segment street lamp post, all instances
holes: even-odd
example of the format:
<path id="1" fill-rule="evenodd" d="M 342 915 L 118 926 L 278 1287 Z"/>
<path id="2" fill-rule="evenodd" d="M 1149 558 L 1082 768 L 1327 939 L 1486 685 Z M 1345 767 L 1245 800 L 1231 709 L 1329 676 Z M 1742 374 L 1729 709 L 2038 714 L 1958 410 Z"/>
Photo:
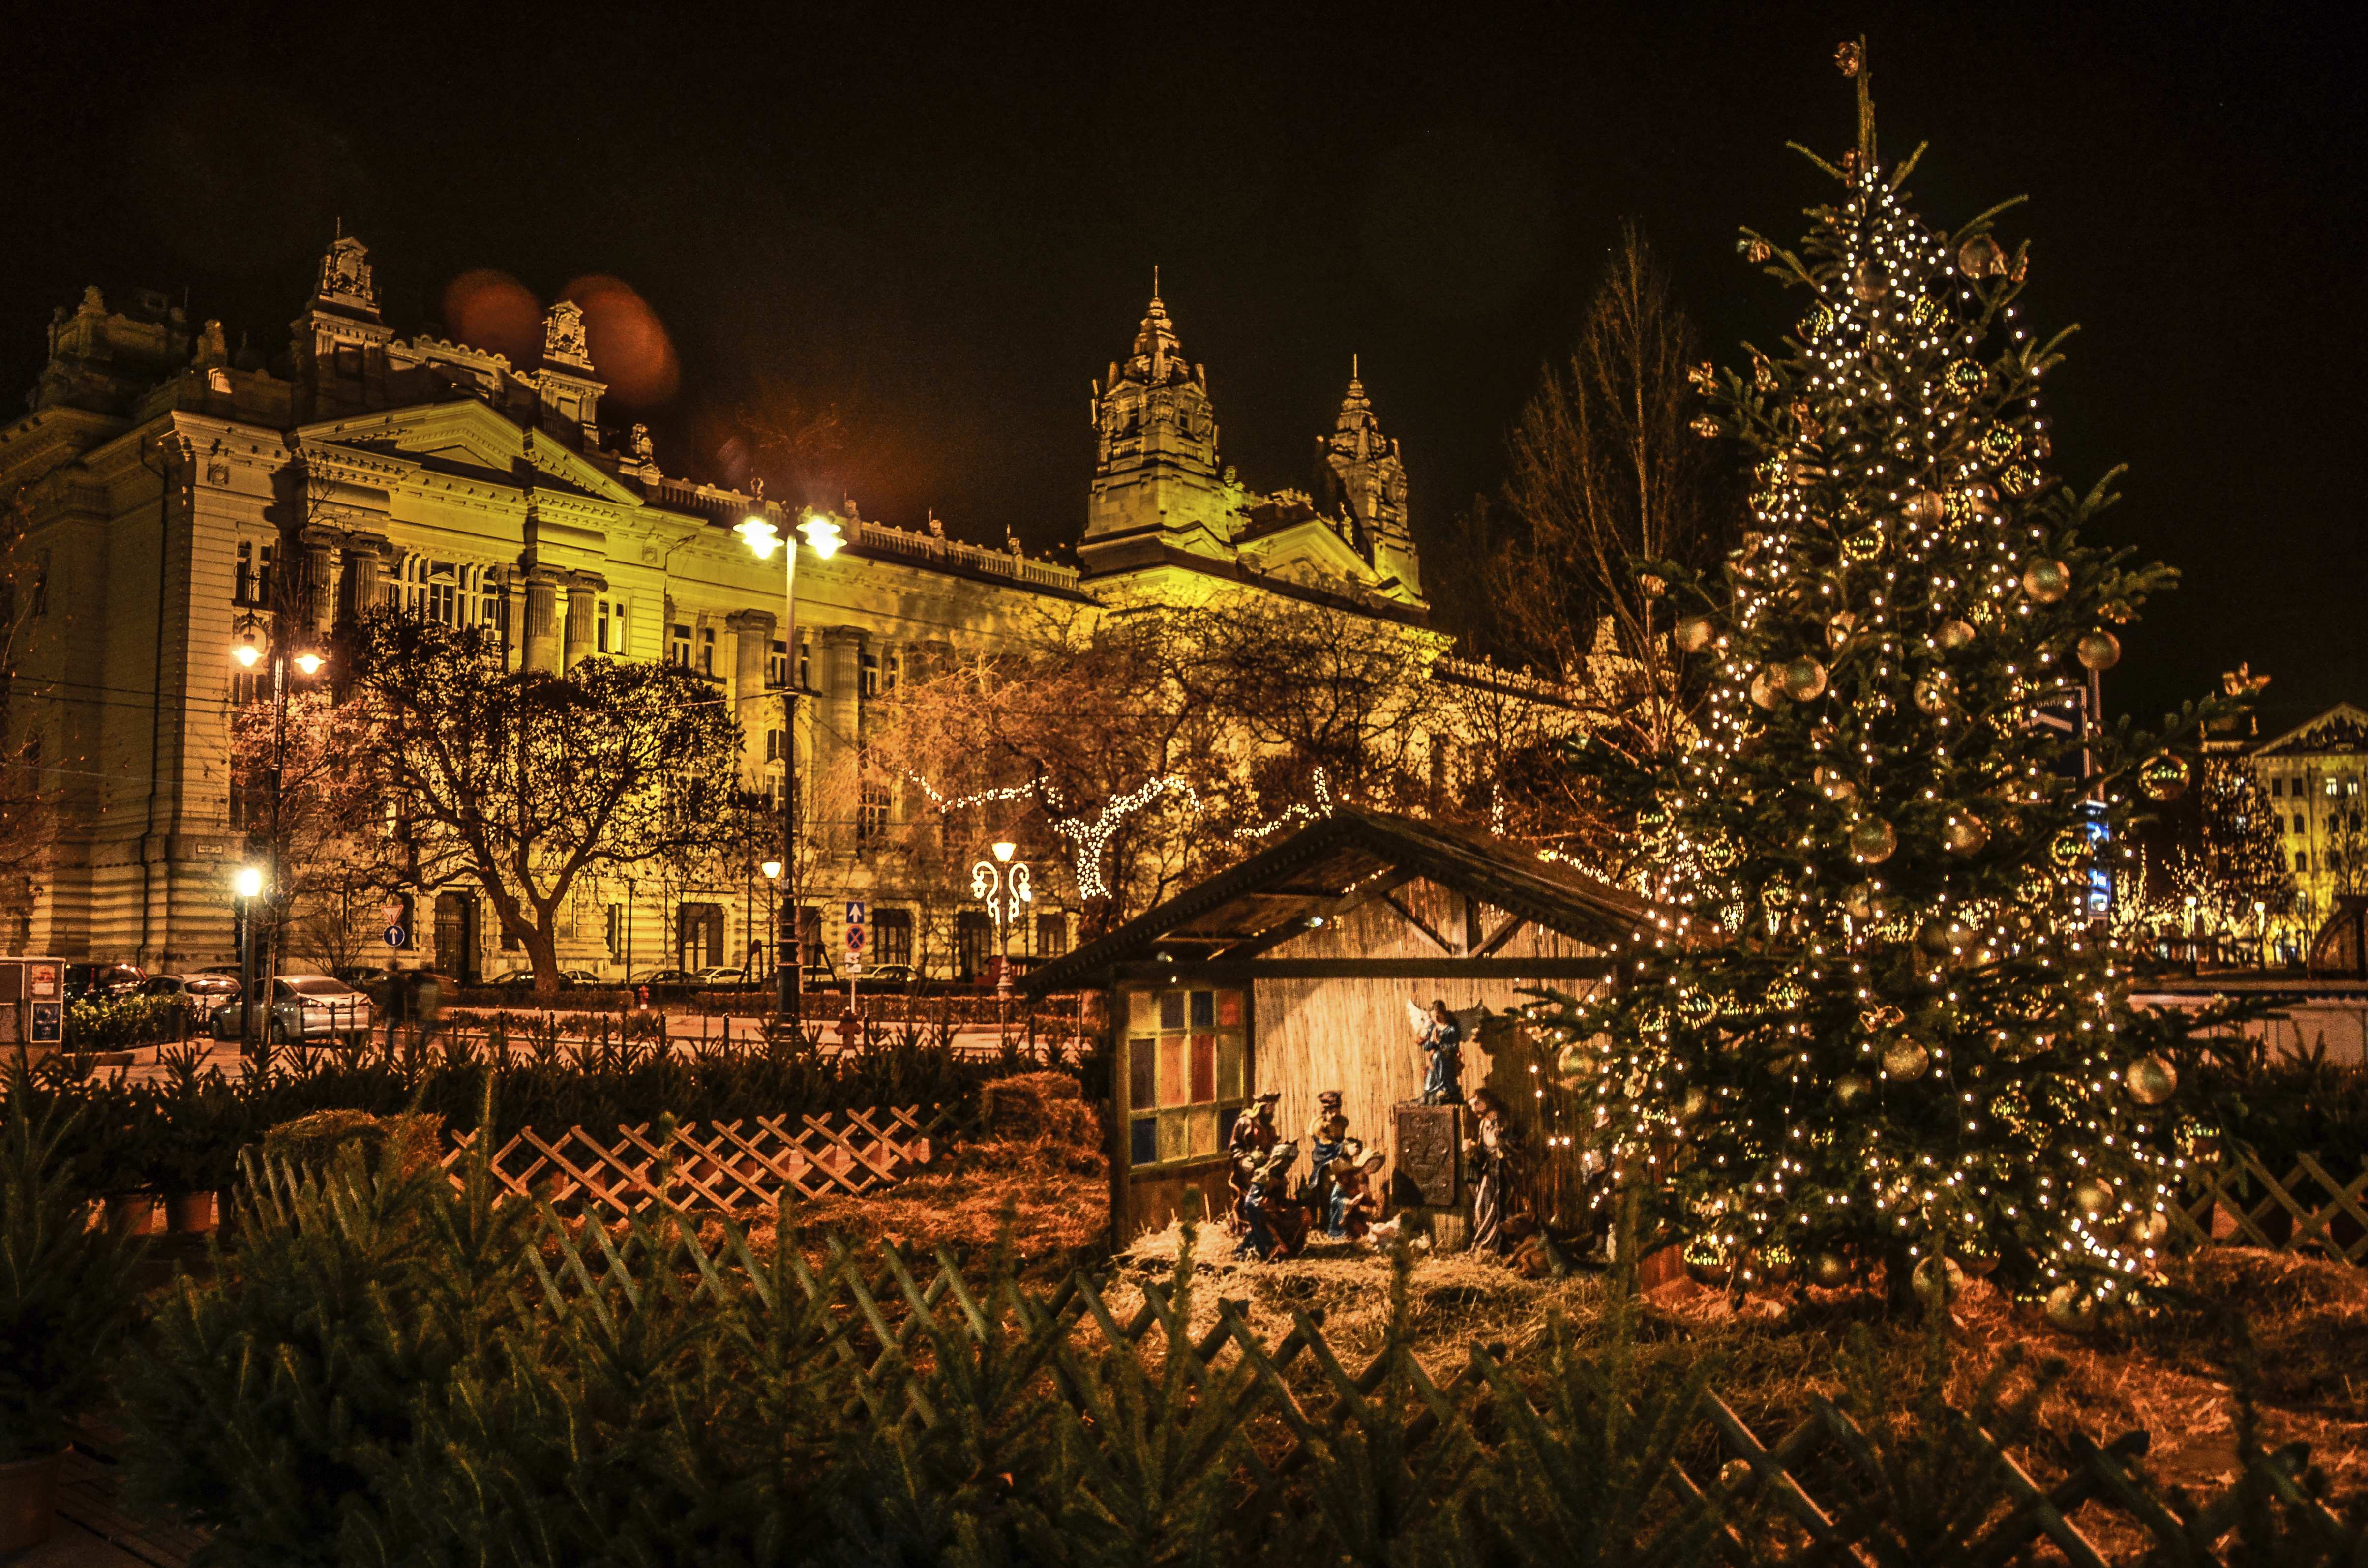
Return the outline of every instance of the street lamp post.
<path id="1" fill-rule="evenodd" d="M 985 903 L 998 938 L 997 986 L 999 1027 L 1003 1045 L 1008 1046 L 1008 1000 L 1011 991 L 1008 950 L 1010 928 L 1032 902 L 1030 869 L 1027 863 L 1014 861 L 1017 845 L 1009 841 L 997 841 L 989 847 L 993 859 L 977 861 L 972 869 L 973 894 Z"/>
<path id="2" fill-rule="evenodd" d="M 324 662 L 321 655 L 308 649 L 291 653 L 273 627 L 269 650 L 273 685 L 274 716 L 266 868 L 254 890 L 245 887 L 248 878 L 259 875 L 249 869 L 239 873 L 246 934 L 242 945 L 243 965 L 251 971 L 255 897 L 267 888 L 275 903 L 282 896 L 281 824 L 290 665 L 307 678 L 317 674 Z M 257 619 L 251 612 L 240 624 L 241 636 L 232 648 L 233 659 L 250 670 L 265 656 L 254 639 Z M 264 967 L 267 976 L 277 974 L 279 959 L 279 918 L 269 921 Z M 242 1049 L 251 1051 L 254 1015 L 251 1000 L 242 1007 Z M 252 997 L 252 974 L 243 986 L 243 995 Z"/>
<path id="3" fill-rule="evenodd" d="M 781 690 L 783 724 L 782 756 L 784 786 L 780 824 L 780 863 L 790 883 L 781 919 L 792 928 L 799 923 L 803 892 L 799 860 L 796 853 L 798 791 L 796 768 L 795 707 L 798 687 L 795 582 L 799 551 L 767 516 L 753 512 L 735 529 L 761 562 L 785 544 L 783 665 Z M 774 927 L 778 1015 L 795 1017 L 803 986 L 802 933 L 793 930 L 785 941 L 780 924 Z M 825 515 L 810 511 L 797 528 L 820 558 L 829 559 L 844 540 L 839 523 Z"/>
<path id="4" fill-rule="evenodd" d="M 255 971 L 253 943 L 253 905 L 264 885 L 263 873 L 255 867 L 243 867 L 235 872 L 233 881 L 238 954 L 240 968 L 241 1047 L 243 1054 L 251 1053 L 253 1047 L 255 1007 Z"/>

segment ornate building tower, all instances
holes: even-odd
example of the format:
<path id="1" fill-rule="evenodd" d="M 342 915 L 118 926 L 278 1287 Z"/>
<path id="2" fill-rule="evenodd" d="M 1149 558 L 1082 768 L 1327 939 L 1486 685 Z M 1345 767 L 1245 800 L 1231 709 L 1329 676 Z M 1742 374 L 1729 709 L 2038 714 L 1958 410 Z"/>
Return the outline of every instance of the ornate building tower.
<path id="1" fill-rule="evenodd" d="M 1356 358 L 1352 356 L 1352 375 L 1333 433 L 1318 437 L 1317 495 L 1321 506 L 1353 525 L 1355 546 L 1371 564 L 1384 591 L 1394 581 L 1411 597 L 1420 597 L 1419 567 L 1407 520 L 1407 483 L 1397 443 L 1383 435 L 1360 380 Z"/>
<path id="2" fill-rule="evenodd" d="M 381 319 L 368 249 L 357 239 L 340 233 L 321 259 L 314 294 L 304 313 L 291 323 L 297 415 L 300 422 L 361 411 L 371 405 L 373 390 L 382 389 L 387 372 L 385 351 L 394 334 Z"/>
<path id="3" fill-rule="evenodd" d="M 1241 501 L 1240 489 L 1223 473 L 1218 458 L 1218 431 L 1202 367 L 1187 363 L 1161 298 L 1155 290 L 1127 359 L 1110 364 L 1106 381 L 1095 385 L 1093 413 L 1097 444 L 1095 469 L 1081 552 L 1089 573 L 1148 564 L 1171 549 L 1220 557 L 1229 554 Z"/>

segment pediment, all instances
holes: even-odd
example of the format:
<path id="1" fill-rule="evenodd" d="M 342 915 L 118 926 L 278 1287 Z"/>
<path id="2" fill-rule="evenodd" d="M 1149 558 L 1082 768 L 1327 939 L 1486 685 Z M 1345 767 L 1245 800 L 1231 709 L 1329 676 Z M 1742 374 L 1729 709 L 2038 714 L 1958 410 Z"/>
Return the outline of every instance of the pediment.
<path id="1" fill-rule="evenodd" d="M 519 481 L 519 463 L 530 463 L 540 482 L 554 483 L 602 500 L 639 506 L 643 497 L 544 432 L 530 431 L 471 398 L 452 402 L 372 413 L 306 426 L 297 432 L 300 440 L 348 447 L 385 456 L 398 456 L 447 471 L 475 471 L 490 480 Z"/>
<path id="2" fill-rule="evenodd" d="M 1311 578 L 1370 585 L 1372 581 L 1372 568 L 1325 519 L 1310 517 L 1239 543 L 1240 554 L 1269 574 L 1294 580 L 1307 581 Z"/>

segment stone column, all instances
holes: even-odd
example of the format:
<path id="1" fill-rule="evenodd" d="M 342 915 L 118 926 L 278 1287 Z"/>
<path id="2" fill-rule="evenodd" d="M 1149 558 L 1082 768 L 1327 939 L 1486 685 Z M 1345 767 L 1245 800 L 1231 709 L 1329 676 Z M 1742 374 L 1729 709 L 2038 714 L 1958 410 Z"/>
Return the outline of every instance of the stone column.
<path id="1" fill-rule="evenodd" d="M 826 846 L 837 848 L 851 841 L 853 800 L 848 771 L 860 733 L 860 660 L 868 638 L 860 629 L 848 626 L 825 628 L 819 634 L 815 674 L 822 695 L 817 701 L 814 747 L 815 785 L 832 792 L 821 798 L 833 802 L 826 814 L 830 820 L 815 822 L 814 829 Z"/>
<path id="2" fill-rule="evenodd" d="M 769 610 L 744 609 L 728 615 L 725 625 L 734 637 L 734 707 L 744 733 L 744 778 L 752 788 L 761 786 L 766 764 L 765 737 L 768 731 L 779 724 L 781 710 L 779 695 L 766 689 L 766 667 L 777 617 Z"/>
<path id="3" fill-rule="evenodd" d="M 576 573 L 567 578 L 567 600 L 564 626 L 564 647 L 563 669 L 569 667 L 595 648 L 595 622 L 598 596 L 606 589 L 605 579 L 591 574 Z"/>
<path id="4" fill-rule="evenodd" d="M 349 535 L 344 553 L 342 591 L 340 595 L 346 615 L 358 618 L 378 604 L 381 593 L 381 562 L 388 545 L 386 540 Z"/>
<path id="5" fill-rule="evenodd" d="M 544 568 L 529 568 L 525 578 L 525 619 L 522 668 L 554 673 L 559 669 L 560 643 L 556 615 L 558 574 Z"/>
<path id="6" fill-rule="evenodd" d="M 315 635 L 325 636 L 334 625 L 336 604 L 333 570 L 337 548 L 345 537 L 338 531 L 315 525 L 304 528 L 301 537 L 305 561 L 304 591 L 305 619 Z"/>

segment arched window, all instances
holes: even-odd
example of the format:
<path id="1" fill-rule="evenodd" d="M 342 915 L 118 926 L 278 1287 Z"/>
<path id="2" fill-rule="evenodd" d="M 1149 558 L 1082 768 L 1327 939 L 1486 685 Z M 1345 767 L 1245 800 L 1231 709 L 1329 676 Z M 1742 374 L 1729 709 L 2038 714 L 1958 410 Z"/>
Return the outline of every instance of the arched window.
<path id="1" fill-rule="evenodd" d="M 2298 873 L 2307 873 L 2309 869 L 2309 858 L 2307 850 L 2296 849 L 2294 853 L 2294 869 Z"/>

